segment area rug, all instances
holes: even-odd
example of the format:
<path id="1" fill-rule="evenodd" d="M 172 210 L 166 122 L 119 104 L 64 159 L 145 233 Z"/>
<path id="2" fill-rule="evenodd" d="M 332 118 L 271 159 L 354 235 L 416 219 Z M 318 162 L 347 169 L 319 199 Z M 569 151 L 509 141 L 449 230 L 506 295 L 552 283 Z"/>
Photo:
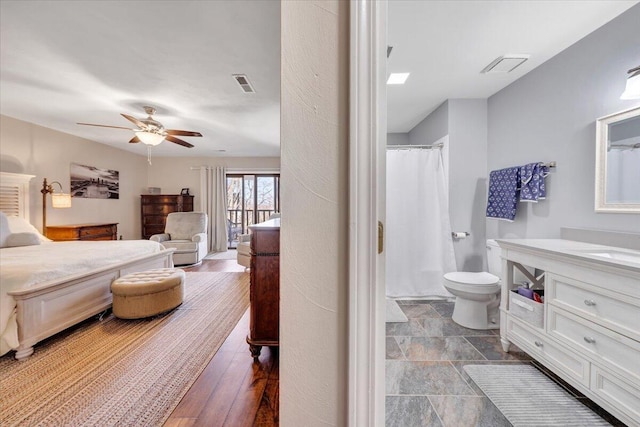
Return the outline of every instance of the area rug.
<path id="1" fill-rule="evenodd" d="M 583 427 L 611 425 L 573 397 L 564 389 L 533 366 L 527 365 L 465 365 L 464 369 L 471 378 L 503 414 L 515 427 L 522 426 L 578 426 Z"/>
<path id="2" fill-rule="evenodd" d="M 248 307 L 249 274 L 245 273 L 220 273 L 188 272 L 186 277 L 185 300 L 182 305 L 168 314 L 140 320 L 120 320 L 111 315 L 100 321 L 92 319 L 53 337 L 36 346 L 34 355 L 23 362 L 17 362 L 10 354 L 0 358 L 0 388 L 2 395 L 0 406 L 0 426 L 28 425 L 49 426 L 106 426 L 113 425 L 160 426 L 168 417 L 235 326 Z"/>
<path id="3" fill-rule="evenodd" d="M 408 322 L 408 319 L 396 301 L 388 298 L 386 300 L 386 322 Z"/>

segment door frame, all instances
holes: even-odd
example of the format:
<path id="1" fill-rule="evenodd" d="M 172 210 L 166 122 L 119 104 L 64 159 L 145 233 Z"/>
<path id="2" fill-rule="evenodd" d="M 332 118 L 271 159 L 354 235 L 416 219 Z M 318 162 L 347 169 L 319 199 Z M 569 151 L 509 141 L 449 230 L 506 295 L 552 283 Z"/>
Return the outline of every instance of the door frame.
<path id="1" fill-rule="evenodd" d="M 348 425 L 353 427 L 368 426 L 383 426 L 385 421 L 385 284 L 384 280 L 385 264 L 385 253 L 378 254 L 378 221 L 384 224 L 385 215 L 386 105 L 387 0 L 355 0 L 350 3 L 350 100 L 349 217 L 349 338 L 348 387 Z"/>

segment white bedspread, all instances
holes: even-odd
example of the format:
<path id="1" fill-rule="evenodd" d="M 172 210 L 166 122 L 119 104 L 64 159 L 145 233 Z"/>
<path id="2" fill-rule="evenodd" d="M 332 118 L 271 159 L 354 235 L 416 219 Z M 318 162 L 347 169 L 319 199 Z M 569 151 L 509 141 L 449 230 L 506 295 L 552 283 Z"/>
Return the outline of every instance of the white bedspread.
<path id="1" fill-rule="evenodd" d="M 49 242 L 40 245 L 6 248 L 0 249 L 0 355 L 18 347 L 15 299 L 7 293 L 14 290 L 32 288 L 42 283 L 76 274 L 87 273 L 100 268 L 122 263 L 141 256 L 157 253 L 164 249 L 158 242 L 144 240 L 133 240 L 129 241 L 95 241 Z"/>

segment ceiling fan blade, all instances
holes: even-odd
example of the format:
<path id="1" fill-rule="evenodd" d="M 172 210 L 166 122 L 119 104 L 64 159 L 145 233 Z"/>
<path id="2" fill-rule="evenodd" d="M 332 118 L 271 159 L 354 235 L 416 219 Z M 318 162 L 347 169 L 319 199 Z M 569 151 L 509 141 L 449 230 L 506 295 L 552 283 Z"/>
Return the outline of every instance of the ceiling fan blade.
<path id="1" fill-rule="evenodd" d="M 169 135 L 185 136 L 202 137 L 202 135 L 200 132 L 188 131 L 180 130 L 166 129 L 165 132 Z"/>
<path id="2" fill-rule="evenodd" d="M 194 147 L 195 146 L 191 144 L 182 140 L 169 135 L 167 135 L 165 139 L 168 141 L 173 142 L 177 144 L 181 145 L 185 147 L 190 148 Z"/>
<path id="3" fill-rule="evenodd" d="M 139 138 L 137 137 L 139 136 L 135 136 L 128 142 L 131 143 L 136 143 L 141 142 Z"/>
<path id="4" fill-rule="evenodd" d="M 147 125 L 141 121 L 132 116 L 122 113 L 121 114 L 122 116 L 133 123 L 137 126 L 142 129 L 146 129 L 147 127 Z"/>
<path id="5" fill-rule="evenodd" d="M 104 125 L 97 124 L 83 123 L 76 123 L 79 125 L 83 125 L 100 127 L 113 128 L 121 129 L 132 130 L 132 129 L 125 127 L 116 126 Z"/>

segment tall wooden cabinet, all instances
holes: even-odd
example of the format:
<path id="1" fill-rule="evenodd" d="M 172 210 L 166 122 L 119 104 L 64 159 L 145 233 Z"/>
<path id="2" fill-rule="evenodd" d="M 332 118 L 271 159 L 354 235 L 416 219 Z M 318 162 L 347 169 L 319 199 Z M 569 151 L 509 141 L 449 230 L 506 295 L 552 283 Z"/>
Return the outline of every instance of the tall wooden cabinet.
<path id="1" fill-rule="evenodd" d="M 247 340 L 252 355 L 256 361 L 260 354 L 262 346 L 279 346 L 279 264 L 280 242 L 280 218 L 249 226 L 251 233 L 250 289 L 250 328 Z"/>
<path id="2" fill-rule="evenodd" d="M 193 200 L 194 196 L 190 195 L 141 195 L 141 226 L 143 239 L 148 239 L 154 234 L 159 234 L 164 232 L 167 214 L 174 212 L 189 212 L 193 211 Z"/>

